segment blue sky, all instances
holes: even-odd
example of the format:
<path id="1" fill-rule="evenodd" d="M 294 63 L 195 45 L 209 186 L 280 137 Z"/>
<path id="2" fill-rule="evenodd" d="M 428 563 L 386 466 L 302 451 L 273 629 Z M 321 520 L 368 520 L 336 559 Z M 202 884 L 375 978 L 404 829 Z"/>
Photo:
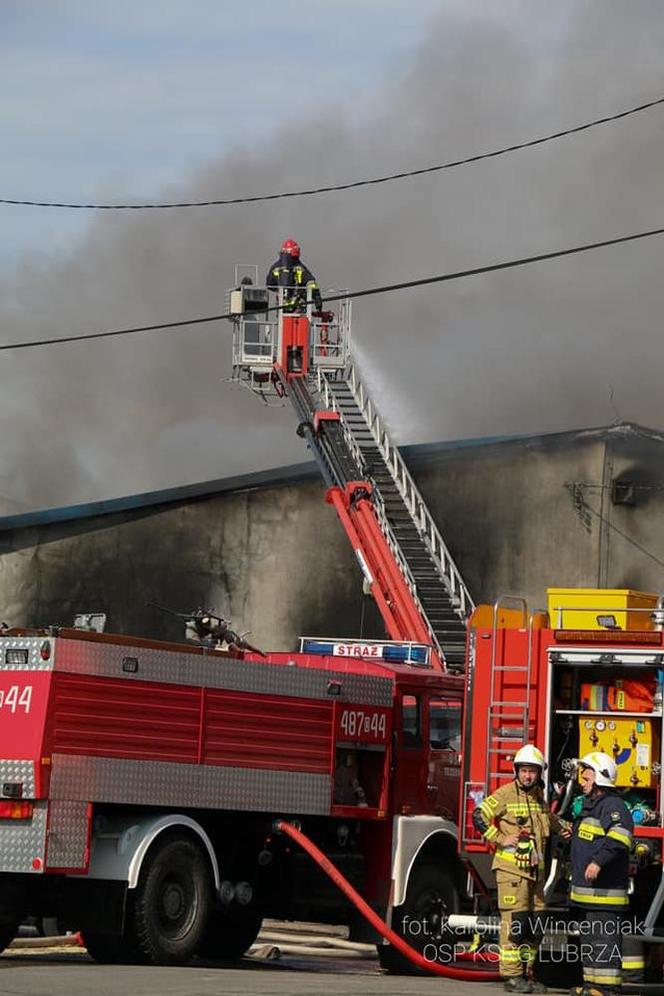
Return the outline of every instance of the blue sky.
<path id="1" fill-rule="evenodd" d="M 308 133 L 331 108 L 353 117 L 372 103 L 385 80 L 398 76 L 403 59 L 425 35 L 429 17 L 441 8 L 434 0 L 345 0 L 302 2 L 201 0 L 185 3 L 162 0 L 116 0 L 111 4 L 78 0 L 5 0 L 0 7 L 0 126 L 3 137 L 0 196 L 43 200 L 127 200 L 159 197 L 167 187 L 197 166 L 238 148 L 262 148 L 284 122 L 299 122 Z M 0 246 L 0 267 L 11 270 L 26 251 L 57 252 L 70 248 L 90 220 L 90 214 L 0 206 L 3 234 Z"/>

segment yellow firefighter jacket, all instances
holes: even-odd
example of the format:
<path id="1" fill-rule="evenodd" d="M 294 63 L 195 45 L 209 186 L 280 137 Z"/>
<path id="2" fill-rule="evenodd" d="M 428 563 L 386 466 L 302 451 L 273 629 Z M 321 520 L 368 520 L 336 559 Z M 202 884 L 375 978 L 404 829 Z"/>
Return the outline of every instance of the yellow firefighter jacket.
<path id="1" fill-rule="evenodd" d="M 473 813 L 473 822 L 486 841 L 496 847 L 492 869 L 505 871 L 535 880 L 543 872 L 546 844 L 550 834 L 563 828 L 567 824 L 549 811 L 544 802 L 541 788 L 537 786 L 527 792 L 514 780 L 496 790 L 493 794 L 486 797 Z M 506 846 L 505 841 L 512 834 L 518 834 L 523 838 L 519 845 Z"/>

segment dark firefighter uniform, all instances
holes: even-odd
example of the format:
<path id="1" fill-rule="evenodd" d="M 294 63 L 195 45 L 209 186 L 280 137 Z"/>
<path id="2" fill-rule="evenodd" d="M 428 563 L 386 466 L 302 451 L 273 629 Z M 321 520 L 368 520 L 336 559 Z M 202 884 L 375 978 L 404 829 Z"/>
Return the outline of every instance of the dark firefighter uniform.
<path id="1" fill-rule="evenodd" d="M 282 252 L 276 262 L 270 267 L 266 279 L 266 286 L 271 289 L 284 288 L 284 296 L 283 305 L 285 311 L 305 311 L 307 302 L 307 292 L 310 291 L 316 311 L 322 311 L 322 298 L 316 281 L 310 270 L 296 258 L 287 253 Z"/>
<path id="2" fill-rule="evenodd" d="M 581 930 L 582 960 L 585 986 L 592 992 L 602 993 L 607 989 L 615 989 L 621 985 L 621 921 L 628 909 L 628 864 L 633 831 L 632 817 L 625 803 L 614 793 L 607 791 L 600 794 L 586 797 L 579 815 L 574 824 L 571 851 L 572 872 L 570 900 L 580 921 L 591 926 Z M 602 868 L 594 882 L 585 881 L 585 872 L 588 865 L 594 862 Z"/>
<path id="3" fill-rule="evenodd" d="M 501 787 L 485 799 L 473 812 L 473 822 L 486 841 L 496 847 L 492 867 L 496 880 L 501 918 L 500 935 L 500 975 L 507 980 L 521 976 L 525 966 L 528 971 L 532 968 L 543 933 L 543 922 L 545 869 L 544 865 L 546 845 L 552 830 L 557 831 L 566 825 L 548 810 L 544 802 L 542 790 L 538 785 L 526 792 L 515 780 Z M 505 846 L 504 839 L 516 833 L 522 838 L 517 846 Z"/>

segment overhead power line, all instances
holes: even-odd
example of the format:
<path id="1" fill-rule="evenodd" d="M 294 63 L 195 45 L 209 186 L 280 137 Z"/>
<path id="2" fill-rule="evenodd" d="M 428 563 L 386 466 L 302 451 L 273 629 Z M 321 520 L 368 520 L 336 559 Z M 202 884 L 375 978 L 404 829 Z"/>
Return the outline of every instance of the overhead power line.
<path id="1" fill-rule="evenodd" d="M 664 227 L 630 234 L 530 256 L 403 282 L 332 295 L 324 298 L 326 304 L 349 298 L 360 298 L 456 280 L 524 266 L 652 237 L 664 234 Z M 174 329 L 233 318 L 233 313 L 227 312 L 221 314 L 156 324 L 76 335 L 0 345 L 0 350 L 14 350 L 127 335 L 160 330 Z M 265 309 L 262 313 L 282 310 L 281 306 L 274 306 Z"/>
<path id="2" fill-rule="evenodd" d="M 205 207 L 217 207 L 309 196 L 360 188 L 433 173 L 471 164 L 540 145 L 636 114 L 664 103 L 664 97 L 659 97 L 642 104 L 562 130 L 519 143 L 466 157 L 420 168 L 340 184 L 250 196 L 199 201 L 127 204 L 91 203 L 77 203 L 9 198 L 0 198 L 0 204 L 48 208 L 109 211 L 120 210 L 151 210 Z"/>

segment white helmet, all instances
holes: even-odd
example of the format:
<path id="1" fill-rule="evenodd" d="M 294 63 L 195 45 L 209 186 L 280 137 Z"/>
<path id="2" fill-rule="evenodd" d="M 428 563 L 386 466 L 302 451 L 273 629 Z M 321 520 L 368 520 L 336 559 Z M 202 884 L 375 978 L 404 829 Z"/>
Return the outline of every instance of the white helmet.
<path id="1" fill-rule="evenodd" d="M 602 752 L 591 752 L 580 759 L 578 763 L 580 768 L 591 768 L 595 773 L 595 784 L 599 787 L 614 787 L 617 775 L 617 768 L 615 762 L 612 757 Z"/>
<path id="2" fill-rule="evenodd" d="M 547 765 L 543 753 L 534 745 L 530 744 L 526 744 L 516 752 L 513 763 L 516 772 L 519 765 L 532 765 L 540 767 L 542 772 L 547 769 Z"/>

